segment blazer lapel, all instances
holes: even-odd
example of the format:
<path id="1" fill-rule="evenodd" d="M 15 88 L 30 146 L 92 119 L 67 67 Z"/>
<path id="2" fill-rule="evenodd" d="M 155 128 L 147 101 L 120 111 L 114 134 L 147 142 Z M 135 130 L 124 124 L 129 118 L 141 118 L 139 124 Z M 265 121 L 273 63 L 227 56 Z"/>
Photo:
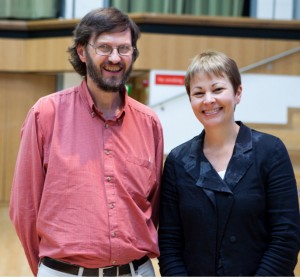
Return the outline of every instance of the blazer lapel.
<path id="1" fill-rule="evenodd" d="M 231 193 L 230 189 L 219 176 L 207 159 L 204 155 L 202 145 L 203 147 L 203 140 L 205 132 L 204 129 L 201 134 L 197 137 L 192 142 L 189 154 L 185 157 L 184 162 L 184 166 L 186 173 L 193 177 L 195 181 L 195 186 L 203 188 L 204 192 L 215 207 L 216 205 L 214 191 L 224 192 Z"/>
<path id="2" fill-rule="evenodd" d="M 251 130 L 240 122 L 240 130 L 237 138 L 236 143 L 233 154 L 228 166 L 225 177 L 225 181 L 232 191 L 233 191 L 236 186 L 241 179 L 245 174 L 249 168 L 253 163 L 254 157 L 253 159 L 252 144 L 252 135 Z"/>
<path id="3" fill-rule="evenodd" d="M 189 154 L 184 158 L 184 166 L 186 173 L 192 176 L 195 181 L 195 185 L 202 188 L 205 193 L 214 206 L 216 206 L 216 202 L 214 192 L 221 192 L 231 194 L 238 183 L 245 174 L 253 162 L 252 143 L 252 139 L 251 130 L 241 122 L 237 122 L 240 126 L 240 130 L 237 139 L 233 154 L 227 169 L 224 180 L 222 180 L 204 155 L 203 150 L 203 141 L 205 133 L 204 129 L 202 133 L 193 140 L 191 145 Z"/>

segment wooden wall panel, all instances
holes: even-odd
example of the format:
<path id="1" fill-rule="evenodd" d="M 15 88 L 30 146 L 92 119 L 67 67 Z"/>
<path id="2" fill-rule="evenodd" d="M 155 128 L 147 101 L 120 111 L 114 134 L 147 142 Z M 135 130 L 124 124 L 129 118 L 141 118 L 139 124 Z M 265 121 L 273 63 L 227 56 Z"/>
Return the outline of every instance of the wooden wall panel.
<path id="1" fill-rule="evenodd" d="M 5 71 L 15 71 L 15 69 L 21 69 L 16 72 L 22 71 L 22 68 L 24 68 L 25 60 L 26 54 L 25 56 L 24 48 L 25 42 L 24 40 L 12 39 L 4 39 L 0 38 L 0 53 L 1 51 L 0 60 L 0 70 Z"/>
<path id="2" fill-rule="evenodd" d="M 260 67 L 250 72 L 269 74 L 300 75 L 300 52 L 292 54 L 261 67 Z M 276 40 L 264 40 L 264 50 L 258 49 L 257 52 L 259 53 L 263 52 L 263 57 L 266 58 L 277 55 L 295 48 L 300 48 L 300 41 Z"/>
<path id="3" fill-rule="evenodd" d="M 300 41 L 292 41 L 268 39 L 236 38 L 203 36 L 171 35 L 165 34 L 142 34 L 142 35 L 138 45 L 140 52 L 140 56 L 136 62 L 135 69 L 139 69 L 143 70 L 152 69 L 183 70 L 185 71 L 192 57 L 201 52 L 208 49 L 214 49 L 224 52 L 236 60 L 240 68 L 247 66 L 283 52 L 300 46 Z M 300 75 L 300 69 L 299 65 L 300 61 L 300 52 L 297 53 L 272 63 L 272 68 L 263 66 L 252 71 L 253 72 L 261 72 L 273 74 L 283 74 Z"/>
<path id="4" fill-rule="evenodd" d="M 140 51 L 140 55 L 134 66 L 135 70 L 165 69 L 168 70 L 186 70 L 191 58 L 200 52 L 209 49 L 215 49 L 224 52 L 236 60 L 240 68 L 244 67 L 270 57 L 300 46 L 300 41 L 288 40 L 262 39 L 207 36 L 181 35 L 167 34 L 143 33 L 138 43 L 138 47 Z M 67 48 L 71 45 L 71 37 L 62 37 L 60 38 L 50 38 L 23 40 L 15 39 L 6 39 L 0 38 L 0 52 L 7 55 L 0 55 L 0 71 L 11 72 L 69 72 L 74 70 L 68 60 Z M 252 71 L 258 73 L 300 75 L 300 51 L 298 53 L 285 57 L 266 66 L 262 66 Z"/>
<path id="5" fill-rule="evenodd" d="M 20 129 L 30 107 L 42 96 L 46 95 L 55 91 L 56 85 L 56 75 L 22 74 L 6 74 L 0 74 L 0 188 L 1 186 L 0 199 L 0 203 L 7 203 L 9 200 L 11 183 L 20 140 Z"/>
<path id="6" fill-rule="evenodd" d="M 5 139 L 6 137 L 4 132 L 6 127 L 6 111 L 5 113 L 6 102 L 4 97 L 2 93 L 1 87 L 0 88 L 0 198 L 1 196 L 0 202 L 4 200 L 5 191 L 4 176 L 5 156 L 4 152 L 5 148 Z M 0 81 L 0 86 L 1 86 L 1 82 Z"/>
<path id="7" fill-rule="evenodd" d="M 71 45 L 71 37 L 64 37 L 62 38 L 33 39 L 26 41 L 26 53 L 25 68 L 29 66 L 28 71 L 32 71 L 43 72 L 47 71 L 54 72 L 63 72 L 70 71 L 74 70 L 68 60 L 69 56 L 67 52 L 68 47 Z"/>
<path id="8" fill-rule="evenodd" d="M 0 71 L 11 72 L 67 72 L 73 69 L 68 60 L 68 56 L 67 49 L 71 43 L 71 37 L 63 37 L 61 38 L 48 38 L 24 40 L 16 39 L 0 38 L 0 52 L 6 54 L 0 56 Z"/>

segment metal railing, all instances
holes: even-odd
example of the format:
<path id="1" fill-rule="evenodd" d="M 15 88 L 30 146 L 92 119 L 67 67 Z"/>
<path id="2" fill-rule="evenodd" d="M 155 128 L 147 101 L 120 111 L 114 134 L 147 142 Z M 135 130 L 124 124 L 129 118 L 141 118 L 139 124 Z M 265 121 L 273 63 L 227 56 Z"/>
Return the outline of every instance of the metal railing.
<path id="1" fill-rule="evenodd" d="M 258 62 L 252 64 L 248 66 L 246 66 L 242 68 L 240 68 L 240 73 L 242 73 L 253 69 L 270 63 L 272 62 L 280 59 L 298 52 L 300 52 L 300 46 L 295 48 L 294 48 L 276 55 L 270 57 L 262 60 Z"/>

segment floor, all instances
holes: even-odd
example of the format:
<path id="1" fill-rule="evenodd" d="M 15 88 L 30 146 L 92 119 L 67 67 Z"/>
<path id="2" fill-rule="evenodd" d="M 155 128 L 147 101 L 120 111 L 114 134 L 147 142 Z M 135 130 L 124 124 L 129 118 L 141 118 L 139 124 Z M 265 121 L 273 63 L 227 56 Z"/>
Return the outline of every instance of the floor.
<path id="1" fill-rule="evenodd" d="M 1 229 L 0 240 L 0 277 L 33 277 L 30 269 L 28 265 L 21 245 L 17 237 L 14 229 L 9 219 L 8 214 L 8 208 L 3 205 L 0 209 L 0 225 Z M 156 258 L 153 262 L 155 270 L 157 276 L 159 276 L 157 261 Z M 300 264 L 299 262 L 295 270 L 295 275 L 300 277 Z M 299 260 L 300 263 L 300 257 Z"/>
<path id="2" fill-rule="evenodd" d="M 3 277 L 12 277 L 10 276 L 16 277 L 23 276 L 21 277 L 29 276 L 33 276 L 29 267 L 22 247 L 17 237 L 14 229 L 12 226 L 8 216 L 8 207 L 0 207 L 0 225 L 1 229 L 0 240 L 0 249 L 1 253 L 0 260 L 0 276 Z"/>

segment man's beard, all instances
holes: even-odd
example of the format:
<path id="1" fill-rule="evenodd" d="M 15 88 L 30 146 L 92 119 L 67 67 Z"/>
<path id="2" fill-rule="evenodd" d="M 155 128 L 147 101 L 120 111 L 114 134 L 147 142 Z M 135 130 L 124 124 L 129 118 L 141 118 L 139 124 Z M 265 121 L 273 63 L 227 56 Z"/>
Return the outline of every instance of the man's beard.
<path id="1" fill-rule="evenodd" d="M 86 61 L 87 73 L 93 81 L 94 81 L 98 88 L 107 92 L 119 92 L 125 85 L 131 73 L 133 65 L 131 62 L 131 64 L 127 71 L 125 72 L 120 80 L 114 77 L 113 77 L 106 79 L 103 78 L 101 72 L 100 68 L 97 68 L 97 67 L 93 62 L 88 52 L 86 50 L 86 55 L 87 59 Z"/>

